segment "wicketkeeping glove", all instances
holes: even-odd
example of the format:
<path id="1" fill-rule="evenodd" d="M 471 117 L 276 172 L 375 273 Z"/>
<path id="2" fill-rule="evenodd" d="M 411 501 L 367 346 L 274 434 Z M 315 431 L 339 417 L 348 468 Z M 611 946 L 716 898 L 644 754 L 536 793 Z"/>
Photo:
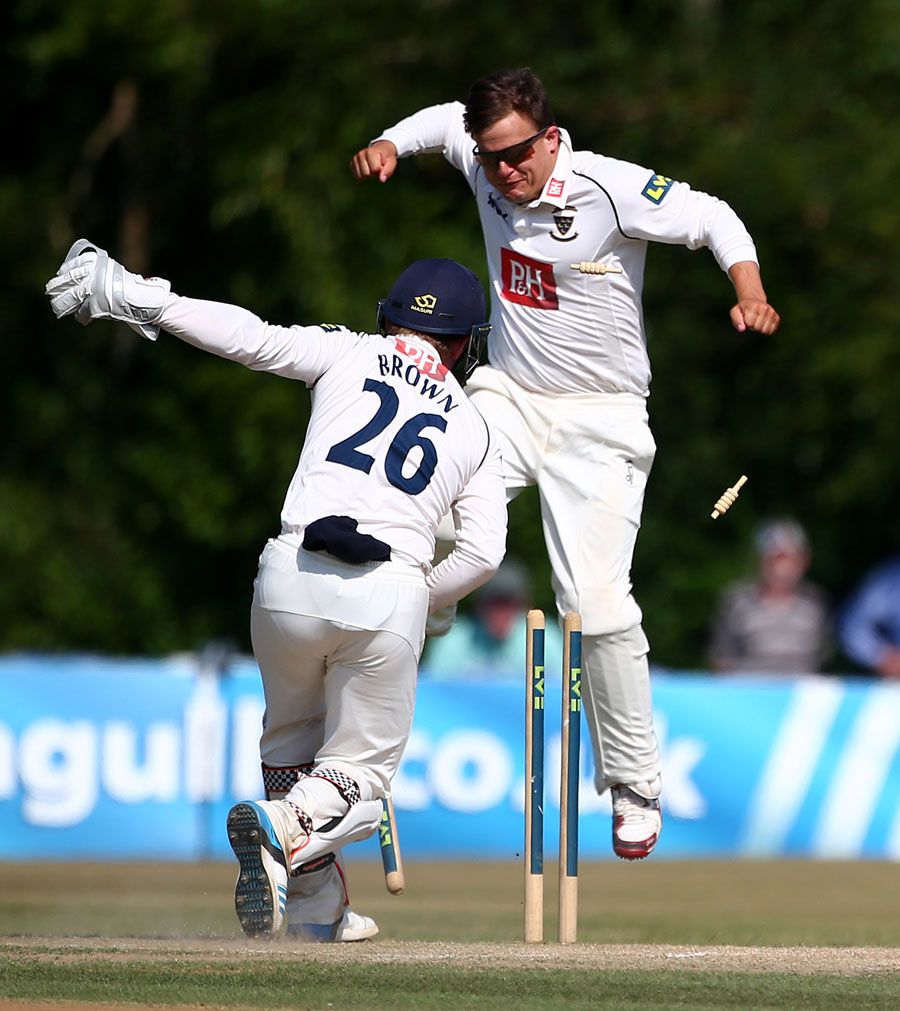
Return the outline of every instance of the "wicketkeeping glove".
<path id="1" fill-rule="evenodd" d="M 172 287 L 167 280 L 156 277 L 146 278 L 128 271 L 104 250 L 85 239 L 80 239 L 73 244 L 56 274 L 46 285 L 45 290 L 50 299 L 52 311 L 58 319 L 73 313 L 82 326 L 96 319 L 111 319 L 125 323 L 139 334 L 151 340 L 156 340 L 160 329 L 157 323 L 166 305 Z"/>

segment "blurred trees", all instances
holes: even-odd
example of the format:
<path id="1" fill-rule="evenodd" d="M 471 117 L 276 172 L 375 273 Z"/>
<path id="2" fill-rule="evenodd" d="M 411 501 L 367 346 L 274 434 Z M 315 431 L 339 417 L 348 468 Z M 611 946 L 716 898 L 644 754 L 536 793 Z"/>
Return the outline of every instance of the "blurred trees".
<path id="1" fill-rule="evenodd" d="M 764 515 L 790 513 L 807 525 L 815 550 L 813 574 L 839 600 L 869 563 L 900 546 L 897 451 L 900 312 L 892 283 L 900 248 L 900 138 L 892 121 L 900 86 L 900 9 L 888 1 L 729 5 L 719 0 L 529 5 L 527 17 L 469 0 L 426 0 L 403 11 L 367 0 L 334 5 L 276 0 L 135 2 L 12 0 L 0 15 L 7 146 L 0 173 L 4 276 L 0 312 L 5 360 L 0 408 L 5 434 L 0 472 L 0 649 L 67 648 L 156 653 L 192 647 L 208 636 L 229 636 L 247 646 L 247 613 L 258 551 L 278 526 L 278 512 L 302 439 L 309 397 L 300 385 L 248 372 L 164 337 L 154 346 L 121 327 L 54 322 L 41 290 L 73 238 L 86 234 L 133 268 L 165 274 L 178 292 L 244 304 L 276 323 L 335 321 L 369 329 L 376 301 L 410 258 L 452 255 L 485 276 L 478 218 L 463 180 L 437 156 L 405 162 L 389 186 L 354 184 L 346 167 L 353 152 L 383 127 L 424 104 L 464 97 L 472 79 L 505 65 L 531 65 L 541 75 L 576 145 L 632 160 L 729 200 L 757 239 L 767 291 L 784 319 L 774 340 L 734 334 L 727 319 L 731 288 L 708 253 L 656 245 L 649 253 L 645 307 L 654 377 L 651 416 L 659 447 L 633 577 L 657 664 L 702 665 L 708 619 L 723 583 L 747 570 L 751 529 Z M 510 551 L 531 562 L 541 605 L 552 602 L 534 494 L 512 506 Z M 723 521 L 709 521 L 710 505 L 742 472 L 751 476 L 739 502 Z"/>

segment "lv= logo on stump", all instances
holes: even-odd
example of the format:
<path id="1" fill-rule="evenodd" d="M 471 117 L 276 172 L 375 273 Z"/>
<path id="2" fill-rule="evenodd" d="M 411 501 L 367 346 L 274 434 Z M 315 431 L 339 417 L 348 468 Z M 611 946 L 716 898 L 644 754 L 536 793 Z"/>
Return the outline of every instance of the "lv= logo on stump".
<path id="1" fill-rule="evenodd" d="M 541 610 L 530 610 L 527 616 L 525 758 L 525 868 L 524 939 L 527 944 L 543 941 L 544 745 L 545 679 L 544 657 L 545 635 L 545 616 Z M 558 937 L 559 943 L 575 943 L 577 935 L 578 860 L 578 801 L 580 754 L 581 676 L 581 615 L 574 611 L 566 614 L 564 622 L 563 677 L 561 728 L 560 823 Z"/>

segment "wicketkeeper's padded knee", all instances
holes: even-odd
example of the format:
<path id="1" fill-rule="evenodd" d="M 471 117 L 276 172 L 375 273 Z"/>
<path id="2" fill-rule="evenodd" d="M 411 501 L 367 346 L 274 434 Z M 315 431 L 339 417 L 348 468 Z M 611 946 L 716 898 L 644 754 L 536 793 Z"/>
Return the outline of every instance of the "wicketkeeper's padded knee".
<path id="1" fill-rule="evenodd" d="M 306 779 L 320 779 L 330 784 L 349 808 L 358 803 L 361 797 L 361 789 L 357 780 L 339 768 L 333 767 L 316 766 L 309 771 Z"/>
<path id="2" fill-rule="evenodd" d="M 367 838 L 375 832 L 379 825 L 382 813 L 382 804 L 380 800 L 359 801 L 352 806 L 344 816 L 332 820 L 310 834 L 308 843 L 298 851 L 291 869 L 291 874 L 301 873 L 304 866 L 351 843 Z"/>

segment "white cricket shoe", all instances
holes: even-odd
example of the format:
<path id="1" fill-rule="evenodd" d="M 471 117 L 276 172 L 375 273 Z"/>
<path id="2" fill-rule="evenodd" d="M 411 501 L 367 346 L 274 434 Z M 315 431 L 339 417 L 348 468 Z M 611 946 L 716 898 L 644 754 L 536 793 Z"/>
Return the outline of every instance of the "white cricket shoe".
<path id="1" fill-rule="evenodd" d="M 249 801 L 239 803 L 232 807 L 227 818 L 229 841 L 241 867 L 235 887 L 235 909 L 243 931 L 250 937 L 274 937 L 281 933 L 285 925 L 285 910 L 287 898 L 291 848 L 291 826 L 280 805 L 274 802 Z"/>
<path id="2" fill-rule="evenodd" d="M 656 845 L 661 831 L 662 822 L 659 799 L 648 800 L 640 796 L 623 784 L 611 787 L 613 806 L 613 822 L 612 826 L 613 848 L 616 855 L 623 859 L 632 860 L 646 858 Z"/>
<path id="3" fill-rule="evenodd" d="M 340 920 L 332 924 L 290 923 L 287 929 L 287 935 L 313 943 L 335 943 L 364 941 L 379 934 L 379 928 L 372 918 L 357 913 L 347 907 Z"/>
<path id="4" fill-rule="evenodd" d="M 369 939 L 379 934 L 379 929 L 375 921 L 370 917 L 359 914 L 348 908 L 344 913 L 336 928 L 334 940 L 338 942 L 355 942 Z"/>

